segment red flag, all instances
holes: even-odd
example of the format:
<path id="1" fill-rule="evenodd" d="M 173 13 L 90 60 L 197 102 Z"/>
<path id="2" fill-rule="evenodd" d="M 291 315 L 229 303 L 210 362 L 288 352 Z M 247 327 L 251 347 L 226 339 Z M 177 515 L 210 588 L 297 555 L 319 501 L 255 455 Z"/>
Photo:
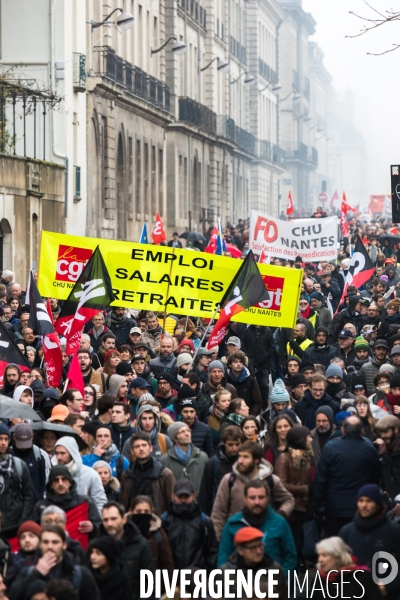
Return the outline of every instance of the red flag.
<path id="1" fill-rule="evenodd" d="M 86 551 L 88 547 L 89 539 L 88 534 L 79 532 L 79 524 L 81 521 L 85 521 L 89 520 L 88 502 L 83 503 L 78 505 L 70 510 L 66 512 L 66 529 L 70 538 L 79 542 Z"/>
<path id="2" fill-rule="evenodd" d="M 44 359 L 46 366 L 47 377 L 50 387 L 58 387 L 62 377 L 62 354 L 60 341 L 57 333 L 53 332 L 54 333 L 46 334 L 43 338 L 43 345 Z"/>
<path id="3" fill-rule="evenodd" d="M 218 230 L 217 226 L 216 228 L 215 226 L 210 236 L 209 242 L 207 246 L 204 250 L 204 252 L 215 254 L 217 246 Z"/>
<path id="4" fill-rule="evenodd" d="M 84 394 L 84 382 L 83 377 L 78 359 L 77 350 L 74 354 L 69 367 L 68 374 L 68 380 L 67 389 L 73 388 L 78 389 L 81 393 L 83 397 Z"/>
<path id="5" fill-rule="evenodd" d="M 349 232 L 349 227 L 347 221 L 348 204 L 344 201 L 342 201 L 341 208 L 341 224 L 342 236 L 348 236 Z M 345 197 L 345 194 L 342 195 Z"/>
<path id="6" fill-rule="evenodd" d="M 250 250 L 224 295 L 221 301 L 221 309 L 219 319 L 215 325 L 208 341 L 207 346 L 209 348 L 219 345 L 222 341 L 225 335 L 227 327 L 232 317 L 236 314 L 261 302 L 267 301 L 270 297 L 260 273 L 254 258 L 253 252 Z"/>
<path id="7" fill-rule="evenodd" d="M 294 207 L 293 204 L 291 191 L 289 191 L 288 196 L 288 200 L 287 204 L 286 213 L 287 216 L 291 215 L 294 211 Z"/>
<path id="8" fill-rule="evenodd" d="M 162 242 L 166 240 L 166 235 L 164 227 L 160 216 L 158 212 L 156 215 L 156 222 L 153 231 L 151 235 L 154 243 L 156 244 L 160 244 Z"/>
<path id="9" fill-rule="evenodd" d="M 261 264 L 269 264 L 270 262 L 270 254 L 271 253 L 267 254 L 264 249 L 263 248 L 259 257 L 259 261 L 257 261 Z"/>

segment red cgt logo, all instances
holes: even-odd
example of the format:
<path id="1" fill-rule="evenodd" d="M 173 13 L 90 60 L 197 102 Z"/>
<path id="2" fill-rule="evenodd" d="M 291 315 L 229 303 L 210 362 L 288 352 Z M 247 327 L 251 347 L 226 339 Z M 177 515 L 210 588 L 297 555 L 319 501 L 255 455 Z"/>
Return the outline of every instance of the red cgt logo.
<path id="1" fill-rule="evenodd" d="M 93 250 L 61 245 L 59 247 L 55 279 L 58 281 L 71 282 L 76 282 L 81 274 L 84 268 L 93 253 Z"/>
<path id="2" fill-rule="evenodd" d="M 262 275 L 262 278 L 267 289 L 270 295 L 269 300 L 258 304 L 257 307 L 273 310 L 279 311 L 281 308 L 281 303 L 284 285 L 284 278 L 266 275 Z"/>

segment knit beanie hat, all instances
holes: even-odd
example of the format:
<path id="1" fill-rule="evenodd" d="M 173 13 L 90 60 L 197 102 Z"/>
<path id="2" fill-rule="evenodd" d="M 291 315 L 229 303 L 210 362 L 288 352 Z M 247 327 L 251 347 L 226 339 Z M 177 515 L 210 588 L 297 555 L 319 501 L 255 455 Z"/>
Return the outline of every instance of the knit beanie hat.
<path id="1" fill-rule="evenodd" d="M 178 349 L 180 350 L 182 346 L 186 345 L 190 347 L 193 352 L 195 351 L 194 344 L 194 343 L 191 339 L 187 338 L 184 338 L 179 345 Z"/>
<path id="2" fill-rule="evenodd" d="M 315 365 L 314 363 L 310 361 L 305 360 L 300 362 L 300 372 L 302 372 L 305 370 L 313 370 L 315 373 Z"/>
<path id="3" fill-rule="evenodd" d="M 356 499 L 358 500 L 361 497 L 366 497 L 372 500 L 377 504 L 382 507 L 384 506 L 383 497 L 381 491 L 378 485 L 374 484 L 366 484 L 359 489 Z"/>
<path id="4" fill-rule="evenodd" d="M 209 373 L 214 369 L 220 369 L 224 374 L 225 370 L 223 363 L 219 360 L 213 360 L 209 365 L 208 369 L 208 373 Z"/>
<path id="5" fill-rule="evenodd" d="M 190 408 L 194 408 L 197 413 L 198 407 L 196 400 L 193 398 L 186 398 L 182 400 L 182 401 L 179 408 L 179 412 L 180 412 L 185 408 L 189 407 Z"/>
<path id="6" fill-rule="evenodd" d="M 122 361 L 117 365 L 116 370 L 116 374 L 121 375 L 125 375 L 129 373 L 133 373 L 133 370 L 131 364 L 125 361 Z"/>
<path id="7" fill-rule="evenodd" d="M 10 431 L 9 429 L 4 423 L 0 422 L 0 435 L 7 435 L 10 439 L 11 437 Z"/>
<path id="8" fill-rule="evenodd" d="M 379 369 L 379 373 L 389 372 L 389 374 L 390 372 L 393 376 L 396 370 L 396 366 L 388 363 L 385 363 L 381 365 Z"/>
<path id="9" fill-rule="evenodd" d="M 39 538 L 42 530 L 42 527 L 37 523 L 31 520 L 27 521 L 23 522 L 20 526 L 17 531 L 17 537 L 19 538 L 22 533 L 26 532 L 30 532 L 34 533 Z"/>
<path id="10" fill-rule="evenodd" d="M 158 382 L 160 382 L 160 380 L 163 380 L 170 384 L 172 388 L 174 386 L 174 382 L 173 378 L 170 373 L 166 372 L 164 372 L 158 376 Z"/>
<path id="11" fill-rule="evenodd" d="M 391 389 L 395 388 L 399 388 L 400 386 L 400 375 L 396 375 L 394 376 L 393 376 L 390 382 L 390 387 Z"/>
<path id="12" fill-rule="evenodd" d="M 51 468 L 48 478 L 48 483 L 51 484 L 56 477 L 61 476 L 67 479 L 73 484 L 74 480 L 70 472 L 66 466 L 62 465 L 56 465 Z"/>
<path id="13" fill-rule="evenodd" d="M 334 376 L 339 376 L 343 381 L 343 370 L 338 364 L 334 363 L 329 365 L 326 371 L 326 377 L 328 378 Z"/>
<path id="14" fill-rule="evenodd" d="M 315 417 L 319 414 L 323 414 L 328 418 L 332 425 L 334 422 L 334 414 L 332 408 L 329 406 L 321 406 L 321 407 L 317 409 L 315 413 Z"/>
<path id="15" fill-rule="evenodd" d="M 110 565 L 113 565 L 118 559 L 122 551 L 123 546 L 121 541 L 112 536 L 102 536 L 94 539 L 90 542 L 88 549 L 88 554 L 90 557 L 90 553 L 93 548 L 98 549 L 101 553 L 105 555 Z"/>
<path id="16" fill-rule="evenodd" d="M 177 360 L 176 366 L 178 368 L 186 364 L 191 364 L 193 360 L 193 357 L 188 353 L 181 353 L 183 354 L 179 354 L 176 360 Z"/>
<path id="17" fill-rule="evenodd" d="M 270 397 L 270 403 L 279 402 L 290 402 L 290 398 L 289 394 L 286 389 L 282 380 L 282 379 L 278 378 L 275 382 Z"/>
<path id="18" fill-rule="evenodd" d="M 294 375 L 290 378 L 289 382 L 290 386 L 292 389 L 295 388 L 300 385 L 303 384 L 307 385 L 307 381 L 304 375 L 299 373 L 299 374 Z"/>
<path id="19" fill-rule="evenodd" d="M 321 302 L 323 301 L 324 297 L 324 296 L 321 292 L 315 291 L 316 292 L 312 292 L 310 296 L 310 299 L 315 299 Z"/>
<path id="20" fill-rule="evenodd" d="M 194 389 L 192 388 L 187 384 L 183 384 L 179 390 L 178 393 L 178 400 L 182 400 L 186 398 L 192 398 L 196 397 L 196 393 Z"/>
<path id="21" fill-rule="evenodd" d="M 153 395 L 149 393 L 145 393 L 139 398 L 138 403 L 140 405 L 144 403 L 148 403 L 150 401 L 154 401 L 154 399 Z"/>
<path id="22" fill-rule="evenodd" d="M 92 466 L 92 468 L 96 470 L 101 467 L 106 468 L 104 467 L 108 468 L 109 472 L 110 472 L 110 476 L 112 476 L 112 470 L 110 464 L 103 460 L 97 460 Z"/>
<path id="23" fill-rule="evenodd" d="M 175 442 L 176 436 L 180 429 L 189 426 L 184 423 L 180 421 L 179 421 L 172 424 L 168 427 L 167 434 L 173 444 Z"/>
<path id="24" fill-rule="evenodd" d="M 336 426 L 340 427 L 345 419 L 352 415 L 353 414 L 347 411 L 341 411 L 336 414 L 334 422 Z"/>
<path id="25" fill-rule="evenodd" d="M 355 340 L 354 345 L 354 349 L 356 350 L 362 348 L 370 349 L 369 348 L 369 344 L 362 336 L 358 336 Z"/>
<path id="26" fill-rule="evenodd" d="M 351 385 L 351 389 L 353 393 L 356 389 L 360 389 L 362 388 L 366 390 L 367 388 L 366 383 L 364 378 L 360 376 L 356 376 L 352 378 Z"/>

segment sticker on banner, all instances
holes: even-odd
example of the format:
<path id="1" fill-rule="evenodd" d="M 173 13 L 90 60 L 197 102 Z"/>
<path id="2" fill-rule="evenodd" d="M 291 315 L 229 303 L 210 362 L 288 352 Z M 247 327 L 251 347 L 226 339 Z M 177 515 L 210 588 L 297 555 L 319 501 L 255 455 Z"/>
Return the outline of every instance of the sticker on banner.
<path id="1" fill-rule="evenodd" d="M 59 248 L 58 255 L 55 278 L 57 281 L 72 282 L 76 282 L 81 274 L 92 254 L 93 250 L 62 245 L 60 245 Z"/>

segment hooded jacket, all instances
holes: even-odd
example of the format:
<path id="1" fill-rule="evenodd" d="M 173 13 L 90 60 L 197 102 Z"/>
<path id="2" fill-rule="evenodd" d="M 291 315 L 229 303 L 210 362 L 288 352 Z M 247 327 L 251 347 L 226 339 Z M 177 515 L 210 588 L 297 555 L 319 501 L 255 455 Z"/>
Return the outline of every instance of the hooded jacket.
<path id="1" fill-rule="evenodd" d="M 131 443 L 131 438 L 136 432 L 147 433 L 143 429 L 141 423 L 141 417 L 144 412 L 152 412 L 155 416 L 155 429 L 150 434 L 150 436 L 153 448 L 152 452 L 152 456 L 159 459 L 163 454 L 163 449 L 160 445 L 160 441 L 168 449 L 172 446 L 172 442 L 167 435 L 161 433 L 161 427 L 162 423 L 155 406 L 146 404 L 142 404 L 138 412 L 136 420 L 135 427 L 131 429 L 131 434 L 124 444 L 122 452 L 122 455 L 130 461 L 131 459 L 130 447 Z"/>
<path id="2" fill-rule="evenodd" d="M 129 312 L 125 311 L 124 315 L 121 317 L 116 316 L 112 310 L 106 322 L 106 324 L 111 331 L 116 337 L 115 347 L 118 348 L 122 345 L 129 343 L 129 333 L 132 328 L 138 326 L 135 320 L 131 318 Z"/>
<path id="3" fill-rule="evenodd" d="M 311 430 L 315 427 L 315 413 L 318 408 L 322 406 L 330 406 L 335 416 L 340 410 L 340 405 L 336 402 L 325 392 L 323 396 L 318 400 L 313 398 L 309 389 L 305 393 L 303 398 L 296 403 L 293 410 L 300 419 L 303 424 Z"/>
<path id="4" fill-rule="evenodd" d="M 144 476 L 148 479 L 149 487 L 154 504 L 156 514 L 160 517 L 167 509 L 172 500 L 172 493 L 176 481 L 174 476 L 170 469 L 167 468 L 158 460 L 150 456 L 151 466 L 143 472 Z M 130 509 L 133 499 L 139 493 L 135 492 L 135 485 L 139 478 L 138 474 L 142 467 L 135 460 L 123 474 L 121 480 L 120 502 L 124 505 L 126 510 Z"/>
<path id="5" fill-rule="evenodd" d="M 382 365 L 386 363 L 390 363 L 389 359 L 386 359 L 384 363 L 378 363 L 374 357 L 370 362 L 368 362 L 362 366 L 358 374 L 363 377 L 365 381 L 367 388 L 367 393 L 372 395 L 375 391 L 373 380 L 375 376 L 379 371 Z"/>
<path id="6" fill-rule="evenodd" d="M 106 461 L 110 466 L 113 477 L 119 477 L 119 470 L 121 473 L 129 467 L 129 460 L 121 455 L 116 446 L 112 443 L 108 451 L 111 450 L 114 455 L 111 460 L 107 459 L 106 452 L 104 455 L 100 456 L 94 453 L 90 454 L 87 454 L 82 457 L 82 461 L 83 465 L 91 467 L 100 459 Z"/>
<path id="7" fill-rule="evenodd" d="M 330 334 L 332 343 L 337 343 L 338 337 L 339 332 L 343 329 L 345 324 L 350 323 L 354 325 L 358 333 L 360 328 L 363 324 L 363 319 L 359 313 L 356 314 L 354 309 L 360 300 L 362 298 L 356 295 L 351 297 L 350 298 L 348 307 L 336 314 L 332 322 Z"/>
<path id="8" fill-rule="evenodd" d="M 101 480 L 99 475 L 93 468 L 83 465 L 76 440 L 71 436 L 64 436 L 57 440 L 55 447 L 62 446 L 68 451 L 72 458 L 72 461 L 66 465 L 77 485 L 77 493 L 81 495 L 86 495 L 94 502 L 100 514 L 104 505 L 107 500 Z M 59 464 L 55 454 L 51 460 L 53 466 Z"/>
<path id="9" fill-rule="evenodd" d="M 237 397 L 244 399 L 249 408 L 249 414 L 255 416 L 260 414 L 262 407 L 262 401 L 260 389 L 257 380 L 251 377 L 248 368 L 243 366 L 242 371 L 237 378 L 229 368 L 227 372 L 227 381 L 236 388 Z"/>
<path id="10" fill-rule="evenodd" d="M 115 374 L 113 374 L 108 377 L 107 384 L 107 394 L 110 395 L 115 396 L 113 397 L 118 398 L 118 396 L 119 388 L 126 382 L 126 378 L 121 375 Z"/>
<path id="11" fill-rule="evenodd" d="M 29 390 L 31 394 L 31 406 L 33 409 L 34 403 L 33 392 L 31 388 L 27 386 L 23 385 L 19 385 L 14 391 L 13 396 L 13 400 L 19 402 L 23 392 L 27 390 Z"/>
<path id="12" fill-rule="evenodd" d="M 232 468 L 232 472 L 225 475 L 222 479 L 218 489 L 211 516 L 218 540 L 227 519 L 242 509 L 244 504 L 244 489 L 245 485 L 250 479 L 244 475 L 240 474 L 235 463 Z M 273 466 L 262 458 L 260 464 L 256 479 L 267 479 L 272 475 L 273 481 L 271 500 L 271 504 L 287 517 L 290 515 L 294 507 L 294 498 L 292 494 L 286 490 L 278 477 L 273 474 Z"/>
<path id="13" fill-rule="evenodd" d="M 316 336 L 321 331 L 325 333 L 327 337 L 327 342 L 323 345 L 318 345 L 316 341 L 311 345 L 307 348 L 302 357 L 302 360 L 312 361 L 315 364 L 321 364 L 326 367 L 328 367 L 330 363 L 329 356 L 332 350 L 332 346 L 328 345 L 329 334 L 329 330 L 325 327 L 321 326 L 316 329 L 315 334 Z"/>

